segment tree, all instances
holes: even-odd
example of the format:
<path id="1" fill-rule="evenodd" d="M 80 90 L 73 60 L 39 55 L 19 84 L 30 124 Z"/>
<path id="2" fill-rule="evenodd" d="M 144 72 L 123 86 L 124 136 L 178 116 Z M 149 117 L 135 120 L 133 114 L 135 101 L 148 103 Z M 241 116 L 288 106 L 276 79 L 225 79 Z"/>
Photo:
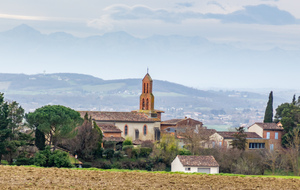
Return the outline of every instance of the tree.
<path id="1" fill-rule="evenodd" d="M 11 136 L 12 132 L 10 128 L 9 130 L 9 126 L 10 120 L 8 116 L 9 114 L 9 110 L 7 102 L 4 102 L 4 98 L 3 93 L 0 93 L 0 163 L 1 165 L 1 160 L 3 155 L 7 154 L 8 151 L 7 148 L 8 141 L 6 140 Z"/>
<path id="2" fill-rule="evenodd" d="M 87 119 L 85 119 L 82 125 L 78 127 L 77 128 L 77 134 L 75 138 L 71 139 L 63 140 L 61 144 L 63 147 L 74 153 L 76 152 L 77 156 L 85 160 L 92 160 L 96 154 L 99 149 L 101 149 L 102 135 L 102 133 L 100 134 L 97 128 L 98 126 Z"/>
<path id="3" fill-rule="evenodd" d="M 40 150 L 44 150 L 46 145 L 45 144 L 45 137 L 44 133 L 37 128 L 36 127 L 35 134 L 35 143 L 36 147 Z"/>
<path id="4" fill-rule="evenodd" d="M 22 132 L 23 126 L 22 124 L 24 116 L 24 109 L 16 102 L 14 101 L 8 104 L 8 110 L 9 112 L 8 117 L 10 121 L 8 127 L 11 131 L 11 135 L 10 136 L 7 140 L 7 153 L 6 158 L 10 165 L 13 161 L 13 158 L 16 158 L 18 155 L 19 150 L 18 152 L 19 147 L 32 146 L 33 144 L 33 139 L 35 139 L 31 137 L 31 133 L 29 134 Z"/>
<path id="5" fill-rule="evenodd" d="M 192 153 L 193 155 L 196 154 L 197 150 L 202 147 L 203 147 L 203 143 L 204 145 L 209 139 L 209 130 L 201 126 L 196 126 L 184 125 L 177 128 L 177 135 L 181 137 L 185 144 Z"/>
<path id="6" fill-rule="evenodd" d="M 168 166 L 170 166 L 171 163 L 175 158 L 178 153 L 179 150 L 178 141 L 175 137 L 174 135 L 166 134 L 164 134 L 160 140 L 159 144 L 158 144 L 155 146 L 151 155 L 151 158 L 155 160 L 156 164 L 159 164 L 159 162 L 162 162 Z"/>
<path id="7" fill-rule="evenodd" d="M 273 121 L 273 92 L 271 91 L 269 95 L 269 98 L 265 112 L 264 121 L 264 123 L 272 123 Z"/>
<path id="8" fill-rule="evenodd" d="M 244 128 L 242 127 L 238 127 L 240 128 L 236 128 L 237 133 L 233 134 L 234 139 L 232 141 L 230 145 L 234 148 L 236 148 L 240 150 L 243 150 L 244 151 L 246 147 L 247 141 L 246 139 L 247 135 L 246 133 L 245 135 Z"/>
<path id="9" fill-rule="evenodd" d="M 29 123 L 33 125 L 45 134 L 45 138 L 48 145 L 53 145 L 55 150 L 58 143 L 63 139 L 72 138 L 76 136 L 76 127 L 81 124 L 83 120 L 78 112 L 70 108 L 64 106 L 58 105 L 48 105 L 37 109 L 33 113 L 29 113 L 27 118 Z"/>
<path id="10" fill-rule="evenodd" d="M 293 139 L 294 134 L 293 130 L 296 128 L 300 128 L 300 103 L 298 100 L 295 105 L 292 101 L 292 103 L 286 103 L 282 104 L 276 109 L 275 122 L 281 122 L 282 125 L 284 129 L 285 134 L 282 137 L 282 145 L 285 147 L 289 145 L 289 141 L 292 139 Z"/>
<path id="11" fill-rule="evenodd" d="M 292 133 L 291 137 L 288 138 L 287 141 L 288 142 L 287 149 L 285 149 L 284 155 L 286 156 L 292 167 L 292 169 L 294 173 L 294 175 L 299 175 L 299 168 L 300 162 L 299 164 L 300 139 L 300 127 L 299 127 L 292 129 Z"/>

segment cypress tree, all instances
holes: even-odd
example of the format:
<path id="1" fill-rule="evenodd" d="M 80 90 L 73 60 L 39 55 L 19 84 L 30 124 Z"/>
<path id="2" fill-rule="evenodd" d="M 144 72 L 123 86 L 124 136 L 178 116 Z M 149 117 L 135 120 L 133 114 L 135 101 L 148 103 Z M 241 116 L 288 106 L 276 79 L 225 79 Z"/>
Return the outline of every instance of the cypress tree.
<path id="1" fill-rule="evenodd" d="M 273 121 L 273 92 L 271 91 L 269 95 L 269 98 L 265 112 L 264 121 L 264 123 L 272 123 Z"/>
<path id="2" fill-rule="evenodd" d="M 296 95 L 295 94 L 293 95 L 292 104 L 295 105 L 296 105 Z"/>
<path id="3" fill-rule="evenodd" d="M 35 136 L 35 143 L 36 147 L 40 150 L 44 150 L 45 148 L 45 137 L 44 133 L 37 128 L 36 127 Z"/>
<path id="4" fill-rule="evenodd" d="M 3 93 L 0 93 L 0 164 L 1 166 L 1 161 L 2 155 L 4 155 L 8 153 L 7 148 L 8 143 L 8 138 L 12 135 L 12 131 L 9 127 L 10 119 L 8 118 L 9 114 L 9 108 L 7 102 L 4 101 L 4 98 Z"/>

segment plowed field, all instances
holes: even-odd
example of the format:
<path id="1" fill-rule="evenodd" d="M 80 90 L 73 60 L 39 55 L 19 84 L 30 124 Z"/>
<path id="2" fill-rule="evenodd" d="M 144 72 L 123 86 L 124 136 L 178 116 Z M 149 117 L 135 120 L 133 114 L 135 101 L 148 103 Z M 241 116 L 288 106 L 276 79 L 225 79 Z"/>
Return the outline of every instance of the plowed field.
<path id="1" fill-rule="evenodd" d="M 230 176 L 208 175 L 195 175 L 175 174 L 143 172 L 122 172 L 104 171 L 82 170 L 63 169 L 51 168 L 40 168 L 22 167 L 0 166 L 0 189 L 119 189 L 117 190 L 126 189 L 210 189 L 274 189 L 300 189 L 300 179 L 294 179 L 266 178 L 256 177 L 242 177 Z"/>

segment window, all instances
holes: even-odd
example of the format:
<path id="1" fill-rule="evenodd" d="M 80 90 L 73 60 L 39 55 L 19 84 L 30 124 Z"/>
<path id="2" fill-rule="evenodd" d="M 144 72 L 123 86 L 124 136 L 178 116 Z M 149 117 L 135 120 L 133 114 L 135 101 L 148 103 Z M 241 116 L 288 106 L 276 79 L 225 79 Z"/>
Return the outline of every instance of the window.
<path id="1" fill-rule="evenodd" d="M 265 138 L 270 139 L 270 132 L 267 132 L 267 137 Z"/>
<path id="2" fill-rule="evenodd" d="M 147 127 L 148 126 L 144 125 L 143 130 L 143 134 L 146 135 L 147 135 Z"/>
<path id="3" fill-rule="evenodd" d="M 270 144 L 270 150 L 273 150 L 274 149 L 274 145 L 272 144 Z"/>
<path id="4" fill-rule="evenodd" d="M 124 131 L 125 136 L 129 135 L 128 134 L 128 126 L 126 125 L 125 124 Z"/>
<path id="5" fill-rule="evenodd" d="M 276 132 L 275 135 L 275 139 L 278 139 L 278 132 Z"/>
<path id="6" fill-rule="evenodd" d="M 212 147 L 215 147 L 215 142 L 213 140 L 212 145 Z"/>
<path id="7" fill-rule="evenodd" d="M 222 145 L 222 142 L 219 142 L 219 147 L 223 146 Z"/>
<path id="8" fill-rule="evenodd" d="M 249 143 L 249 149 L 264 149 L 265 147 L 265 143 Z"/>
<path id="9" fill-rule="evenodd" d="M 185 171 L 191 171 L 191 168 L 185 168 Z"/>
<path id="10" fill-rule="evenodd" d="M 149 110 L 149 99 L 147 97 L 146 104 L 146 110 Z"/>
<path id="11" fill-rule="evenodd" d="M 148 82 L 147 84 L 147 94 L 148 92 Z"/>
<path id="12" fill-rule="evenodd" d="M 146 91 L 146 84 L 144 82 L 144 94 Z"/>
<path id="13" fill-rule="evenodd" d="M 143 98 L 142 103 L 142 110 L 146 109 L 145 108 L 145 100 Z"/>
<path id="14" fill-rule="evenodd" d="M 135 131 L 135 140 L 138 140 L 139 138 L 139 130 L 137 128 Z"/>

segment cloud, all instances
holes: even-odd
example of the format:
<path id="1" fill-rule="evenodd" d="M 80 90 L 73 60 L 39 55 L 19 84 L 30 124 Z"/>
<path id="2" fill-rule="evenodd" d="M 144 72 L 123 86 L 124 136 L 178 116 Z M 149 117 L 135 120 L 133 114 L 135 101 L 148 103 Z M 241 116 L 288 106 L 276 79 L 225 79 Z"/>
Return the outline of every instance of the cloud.
<path id="1" fill-rule="evenodd" d="M 191 3 L 188 2 L 184 3 L 178 3 L 176 4 L 180 7 L 193 7 L 194 5 L 194 3 Z"/>
<path id="2" fill-rule="evenodd" d="M 206 4 L 208 5 L 214 5 L 222 9 L 222 10 L 226 10 L 225 9 L 221 4 L 216 1 L 211 1 Z"/>
<path id="3" fill-rule="evenodd" d="M 118 21 L 152 21 L 161 21 L 166 23 L 181 24 L 181 22 L 190 19 L 202 20 L 209 19 L 213 19 L 218 20 L 224 23 L 254 24 L 269 25 L 281 25 L 300 24 L 299 20 L 294 17 L 293 15 L 286 11 L 278 9 L 277 7 L 263 4 L 253 6 L 245 6 L 244 9 L 236 11 L 226 14 L 216 14 L 212 13 L 202 14 L 203 13 L 188 10 L 180 11 L 172 11 L 165 9 L 153 9 L 147 6 L 141 5 L 132 6 L 132 7 L 125 5 L 115 5 L 108 7 L 104 10 L 107 13 L 99 19 L 94 20 L 89 22 L 88 26 L 94 26 L 98 25 L 98 28 L 104 28 L 111 29 L 113 25 L 118 23 Z M 224 9 L 220 4 L 214 1 L 208 3 L 215 5 Z"/>
<path id="4" fill-rule="evenodd" d="M 83 22 L 84 20 L 80 18 L 70 18 L 54 17 L 36 16 L 21 15 L 9 14 L 0 14 L 0 19 L 7 19 L 20 20 L 37 21 L 56 21 L 73 22 Z"/>
<path id="5" fill-rule="evenodd" d="M 299 24 L 299 22 L 293 15 L 288 12 L 283 10 L 280 10 L 276 7 L 263 4 L 255 6 L 245 6 L 243 10 L 236 11 L 232 13 L 228 14 L 205 14 L 206 18 L 212 18 L 221 20 L 222 22 L 229 23 L 255 24 L 279 25 Z"/>
<path id="6" fill-rule="evenodd" d="M 49 20 L 49 18 L 45 17 L 29 16 L 21 15 L 3 14 L 0 14 L 0 18 L 9 19 L 25 20 L 36 20 L 38 21 Z"/>
<path id="7" fill-rule="evenodd" d="M 183 12 L 179 12 L 169 11 L 165 9 L 152 9 L 149 7 L 141 5 L 130 7 L 126 5 L 115 5 L 106 9 L 106 11 L 109 11 L 113 14 L 109 15 L 114 19 L 117 20 L 128 20 L 147 19 L 160 20 L 165 22 L 178 23 L 186 19 L 193 18 L 199 18 L 203 17 L 203 14 L 195 12 L 187 11 Z"/>

